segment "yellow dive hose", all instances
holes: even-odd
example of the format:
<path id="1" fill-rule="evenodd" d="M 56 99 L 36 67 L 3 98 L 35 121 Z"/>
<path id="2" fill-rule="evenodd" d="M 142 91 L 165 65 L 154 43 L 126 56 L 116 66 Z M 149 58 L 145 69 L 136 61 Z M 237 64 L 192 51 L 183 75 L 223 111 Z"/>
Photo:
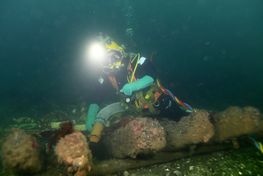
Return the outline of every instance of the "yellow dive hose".
<path id="1" fill-rule="evenodd" d="M 137 69 L 140 57 L 140 53 L 139 53 L 136 55 L 135 56 L 132 60 L 132 63 L 137 56 L 136 64 L 132 73 L 132 75 L 129 81 L 129 83 L 133 82 L 134 80 L 135 73 Z"/>

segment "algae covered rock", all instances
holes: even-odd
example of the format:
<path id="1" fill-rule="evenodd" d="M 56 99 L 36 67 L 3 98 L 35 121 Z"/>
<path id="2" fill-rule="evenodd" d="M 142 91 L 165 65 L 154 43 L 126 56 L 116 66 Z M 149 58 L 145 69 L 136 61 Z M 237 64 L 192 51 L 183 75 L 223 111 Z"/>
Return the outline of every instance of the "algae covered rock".
<path id="1" fill-rule="evenodd" d="M 66 174 L 68 175 L 81 176 L 86 176 L 89 172 L 91 170 L 92 160 L 92 156 L 85 136 L 80 132 L 74 132 L 74 133 L 66 135 L 66 136 L 60 139 L 55 148 L 55 153 L 57 157 L 59 163 L 63 165 L 67 168 Z"/>
<path id="2" fill-rule="evenodd" d="M 216 114 L 215 113 L 214 119 L 216 130 L 215 140 L 222 141 L 231 138 L 233 138 L 253 133 L 257 131 L 260 123 L 260 113 L 258 109 L 249 106 L 242 108 L 235 106 L 231 106 L 225 110 Z"/>
<path id="3" fill-rule="evenodd" d="M 139 155 L 144 154 L 150 154 L 160 150 L 164 148 L 166 144 L 165 133 L 164 129 L 157 120 L 151 118 L 143 117 L 138 117 L 136 118 L 132 118 L 115 130 L 110 134 L 106 136 L 105 142 L 108 149 L 112 156 L 119 158 L 123 158 L 128 157 L 135 158 Z"/>
<path id="4" fill-rule="evenodd" d="M 209 114 L 207 111 L 203 110 L 196 110 L 196 111 L 187 116 L 182 117 L 180 121 L 179 122 L 171 121 L 172 120 L 162 121 L 161 123 L 165 129 L 167 134 L 167 148 L 172 150 L 177 149 L 179 149 L 191 144 L 206 143 L 213 137 L 214 133 L 214 127 L 210 121 L 209 118 Z"/>
<path id="5" fill-rule="evenodd" d="M 36 138 L 30 135 L 25 133 L 23 130 L 19 129 L 12 129 L 5 139 L 4 139 L 2 147 L 2 154 L 3 164 L 6 170 L 16 173 L 21 173 L 28 174 L 35 173 L 40 171 L 42 167 L 42 162 L 41 162 L 39 145 L 38 144 Z"/>

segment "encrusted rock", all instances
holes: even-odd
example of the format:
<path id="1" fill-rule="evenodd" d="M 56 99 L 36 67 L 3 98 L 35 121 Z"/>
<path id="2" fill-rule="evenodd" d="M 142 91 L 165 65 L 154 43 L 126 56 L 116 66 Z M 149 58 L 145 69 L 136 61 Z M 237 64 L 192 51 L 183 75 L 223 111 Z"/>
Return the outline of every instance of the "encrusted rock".
<path id="1" fill-rule="evenodd" d="M 260 123 L 260 114 L 259 110 L 253 107 L 248 106 L 248 107 L 241 108 L 236 106 L 232 106 L 223 111 L 216 114 L 215 113 L 214 119 L 215 123 L 216 131 L 215 139 L 218 141 L 222 141 L 231 138 L 239 137 L 240 136 L 253 133 L 257 131 Z"/>
<path id="2" fill-rule="evenodd" d="M 167 120 L 169 121 L 162 121 L 161 123 L 164 127 L 166 131 L 167 135 L 167 148 L 172 150 L 177 149 L 179 149 L 191 144 L 206 143 L 211 139 L 214 134 L 214 127 L 210 121 L 209 118 L 209 114 L 207 111 L 203 110 L 196 110 L 196 111 L 187 116 L 180 118 L 182 119 L 178 122 Z"/>
<path id="3" fill-rule="evenodd" d="M 56 146 L 55 151 L 55 152 L 57 156 L 58 162 L 66 166 L 67 168 L 67 174 L 70 175 L 74 174 L 74 176 L 86 176 L 91 169 L 91 160 L 92 156 L 87 143 L 86 138 L 81 132 L 74 132 L 74 133 L 66 135 L 65 137 L 61 138 Z"/>
<path id="4" fill-rule="evenodd" d="M 163 128 L 158 121 L 151 118 L 141 117 L 131 118 L 128 122 L 126 118 L 126 123 L 115 130 L 110 134 L 106 136 L 105 142 L 108 149 L 112 156 L 119 158 L 123 158 L 128 157 L 135 158 L 141 154 L 147 154 L 155 152 L 160 150 L 166 146 L 165 132 Z"/>
<path id="5" fill-rule="evenodd" d="M 4 139 L 2 147 L 2 156 L 3 164 L 6 169 L 7 170 L 11 172 L 28 174 L 35 173 L 40 171 L 42 167 L 42 162 L 41 162 L 39 145 L 38 144 L 36 138 L 30 135 L 25 133 L 23 130 L 19 129 L 12 129 L 8 136 Z"/>

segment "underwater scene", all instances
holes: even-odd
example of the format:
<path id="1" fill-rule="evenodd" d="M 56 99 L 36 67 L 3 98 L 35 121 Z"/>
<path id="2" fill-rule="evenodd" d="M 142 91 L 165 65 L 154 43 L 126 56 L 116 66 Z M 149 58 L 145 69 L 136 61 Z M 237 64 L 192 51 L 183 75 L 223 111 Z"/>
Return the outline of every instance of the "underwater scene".
<path id="1" fill-rule="evenodd" d="M 100 0 L 0 0 L 0 160 L 0 176 L 224 176 L 263 176 L 263 0 Z"/>

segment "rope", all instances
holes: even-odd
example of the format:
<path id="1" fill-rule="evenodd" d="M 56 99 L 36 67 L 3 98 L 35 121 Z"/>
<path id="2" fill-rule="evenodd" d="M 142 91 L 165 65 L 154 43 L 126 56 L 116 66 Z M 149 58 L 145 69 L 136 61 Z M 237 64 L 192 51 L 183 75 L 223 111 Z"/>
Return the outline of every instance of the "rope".
<path id="1" fill-rule="evenodd" d="M 163 92 L 165 94 L 171 97 L 180 107 L 181 108 L 187 112 L 193 112 L 193 108 L 188 104 L 180 100 L 169 90 L 165 88 L 160 84 L 159 80 L 157 80 L 157 84 Z"/>

